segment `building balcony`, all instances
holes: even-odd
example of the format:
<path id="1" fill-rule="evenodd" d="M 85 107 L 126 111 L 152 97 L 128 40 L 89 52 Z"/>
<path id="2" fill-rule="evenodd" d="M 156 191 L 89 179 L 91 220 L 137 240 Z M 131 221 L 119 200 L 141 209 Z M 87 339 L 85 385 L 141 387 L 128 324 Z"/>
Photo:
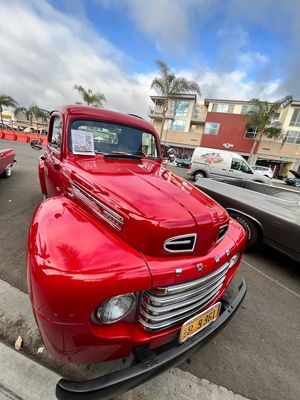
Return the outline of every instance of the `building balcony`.
<path id="1" fill-rule="evenodd" d="M 156 107 L 158 108 L 152 109 L 154 108 L 150 108 L 148 114 L 149 117 L 155 119 L 162 119 L 163 117 L 163 110 L 164 109 Z M 174 117 L 174 113 L 167 112 L 165 116 L 166 119 L 173 119 Z"/>
<path id="2" fill-rule="evenodd" d="M 196 123 L 205 123 L 206 119 L 206 117 L 207 113 L 205 112 L 201 112 L 197 113 L 193 113 L 191 118 L 191 122 Z"/>

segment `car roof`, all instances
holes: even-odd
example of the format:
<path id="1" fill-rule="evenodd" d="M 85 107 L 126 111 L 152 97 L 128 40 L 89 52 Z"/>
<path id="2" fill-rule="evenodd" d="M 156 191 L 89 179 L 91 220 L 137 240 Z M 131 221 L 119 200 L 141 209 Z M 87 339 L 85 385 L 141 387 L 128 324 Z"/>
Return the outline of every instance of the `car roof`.
<path id="1" fill-rule="evenodd" d="M 137 116 L 128 115 L 105 109 L 87 106 L 79 105 L 67 105 L 58 108 L 52 111 L 52 113 L 56 111 L 60 112 L 68 117 L 75 118 L 83 118 L 100 119 L 104 121 L 113 122 L 133 126 L 147 131 L 156 132 L 153 126 L 148 122 Z"/>

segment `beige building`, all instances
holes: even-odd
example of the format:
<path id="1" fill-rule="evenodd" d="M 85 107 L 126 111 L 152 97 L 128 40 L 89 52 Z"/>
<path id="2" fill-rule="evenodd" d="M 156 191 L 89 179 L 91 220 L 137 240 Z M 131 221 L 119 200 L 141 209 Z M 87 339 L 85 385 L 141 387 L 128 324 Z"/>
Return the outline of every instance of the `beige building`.
<path id="1" fill-rule="evenodd" d="M 194 149 L 200 144 L 206 118 L 206 108 L 203 101 L 197 100 L 197 96 L 194 94 L 183 94 L 172 97 L 169 101 L 162 133 L 161 131 L 163 116 L 163 109 L 165 98 L 161 96 L 151 96 L 154 105 L 149 112 L 149 117 L 153 120 L 153 124 L 158 133 L 161 134 L 161 142 L 163 147 L 174 148 L 179 157 L 188 157 L 192 154 Z"/>
<path id="2" fill-rule="evenodd" d="M 185 94 L 172 97 L 169 102 L 161 140 L 162 145 L 174 148 L 177 153 L 178 157 L 189 157 L 192 153 L 194 148 L 200 145 L 208 147 L 227 149 L 239 152 L 248 160 L 256 133 L 254 129 L 247 129 L 243 115 L 247 114 L 253 107 L 249 101 L 218 99 L 210 99 L 198 100 L 195 94 Z M 281 136 L 276 139 L 264 135 L 256 152 L 251 158 L 251 163 L 271 167 L 277 176 L 288 176 L 290 169 L 300 171 L 300 101 L 295 100 L 290 103 L 284 104 L 272 122 L 272 125 L 282 129 Z M 149 114 L 158 133 L 161 131 L 161 127 L 164 98 L 160 96 L 151 96 L 154 105 Z"/>

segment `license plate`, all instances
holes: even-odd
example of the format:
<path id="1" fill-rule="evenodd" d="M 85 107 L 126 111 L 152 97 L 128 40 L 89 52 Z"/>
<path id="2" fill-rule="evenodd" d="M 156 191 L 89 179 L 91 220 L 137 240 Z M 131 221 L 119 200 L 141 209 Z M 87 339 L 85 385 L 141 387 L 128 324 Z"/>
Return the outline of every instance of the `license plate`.
<path id="1" fill-rule="evenodd" d="M 185 322 L 182 327 L 179 338 L 179 342 L 182 343 L 189 338 L 193 336 L 218 318 L 220 311 L 221 307 L 221 303 L 219 302 L 212 306 L 208 309 Z"/>

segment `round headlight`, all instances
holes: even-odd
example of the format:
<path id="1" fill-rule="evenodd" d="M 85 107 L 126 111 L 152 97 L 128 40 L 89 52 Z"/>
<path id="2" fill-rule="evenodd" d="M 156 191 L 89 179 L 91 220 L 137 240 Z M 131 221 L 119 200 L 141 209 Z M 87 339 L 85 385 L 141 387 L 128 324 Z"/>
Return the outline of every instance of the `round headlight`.
<path id="1" fill-rule="evenodd" d="M 96 311 L 97 318 L 104 324 L 110 324 L 118 321 L 124 318 L 132 309 L 135 303 L 135 296 L 132 294 L 125 294 L 127 295 L 122 295 L 111 298 L 100 306 Z"/>

